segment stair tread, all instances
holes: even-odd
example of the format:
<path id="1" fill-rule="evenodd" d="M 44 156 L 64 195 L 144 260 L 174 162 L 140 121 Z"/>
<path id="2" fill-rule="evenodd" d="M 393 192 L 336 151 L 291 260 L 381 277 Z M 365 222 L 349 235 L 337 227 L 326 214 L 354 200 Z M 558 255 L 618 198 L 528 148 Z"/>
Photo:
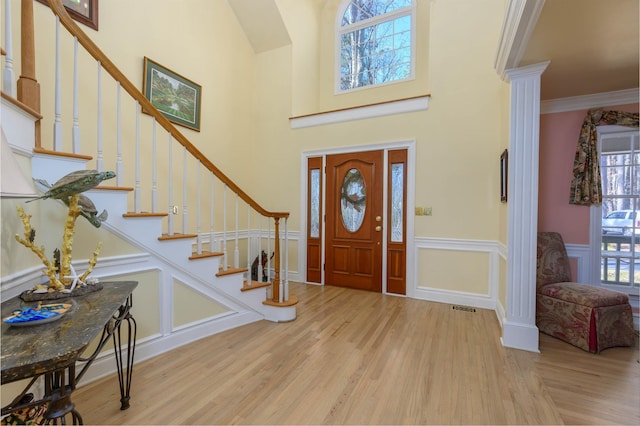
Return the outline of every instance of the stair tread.
<path id="1" fill-rule="evenodd" d="M 247 272 L 249 270 L 246 268 L 234 268 L 228 267 L 226 271 L 221 269 L 220 268 L 219 272 L 215 275 L 219 277 L 221 276 Z"/>
<path id="2" fill-rule="evenodd" d="M 33 152 L 39 154 L 49 155 L 59 157 L 64 157 L 78 159 L 86 160 L 88 161 L 93 159 L 93 157 L 89 155 L 78 154 L 66 152 L 49 150 L 44 148 L 38 147 L 34 147 Z"/>
<path id="3" fill-rule="evenodd" d="M 43 117 L 39 112 L 28 106 L 14 97 L 10 95 L 3 90 L 0 92 L 2 98 L 15 105 L 19 108 L 26 112 L 36 119 L 42 119 Z"/>
<path id="4" fill-rule="evenodd" d="M 161 235 L 163 236 L 158 237 L 158 240 L 163 241 L 170 240 L 183 239 L 196 238 L 198 234 L 182 234 L 176 233 L 172 235 L 164 234 Z"/>
<path id="5" fill-rule="evenodd" d="M 168 213 L 161 213 L 155 212 L 157 213 L 147 212 L 137 212 L 139 213 L 133 212 L 128 212 L 121 215 L 124 217 L 130 218 L 143 217 L 164 217 L 168 216 Z"/>
<path id="6" fill-rule="evenodd" d="M 189 260 L 195 260 L 204 258 L 215 257 L 219 257 L 224 255 L 224 253 L 222 252 L 215 252 L 203 251 L 203 252 L 199 254 L 197 253 L 193 253 L 189 258 Z"/>
<path id="7" fill-rule="evenodd" d="M 254 281 L 252 280 L 250 284 L 246 285 L 246 280 L 243 284 L 243 288 L 242 286 L 241 291 L 247 291 L 261 288 L 265 288 L 271 286 L 271 283 L 267 282 L 262 282 Z"/>
<path id="8" fill-rule="evenodd" d="M 103 185 L 92 188 L 90 191 L 97 190 L 126 191 L 134 191 L 134 187 L 130 187 L 110 186 Z"/>

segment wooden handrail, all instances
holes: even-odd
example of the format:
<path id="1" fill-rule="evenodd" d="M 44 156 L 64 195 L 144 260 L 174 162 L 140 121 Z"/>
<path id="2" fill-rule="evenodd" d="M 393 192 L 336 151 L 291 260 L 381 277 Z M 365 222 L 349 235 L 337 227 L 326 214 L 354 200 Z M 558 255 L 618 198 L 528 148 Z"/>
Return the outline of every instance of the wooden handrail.
<path id="1" fill-rule="evenodd" d="M 266 217 L 279 218 L 289 218 L 289 212 L 271 212 L 263 208 L 219 169 L 186 138 L 165 116 L 161 114 L 137 88 L 109 59 L 72 19 L 66 12 L 61 0 L 49 0 L 49 5 L 53 13 L 60 18 L 60 22 L 73 36 L 77 37 L 78 41 L 93 58 L 99 62 L 102 66 L 121 86 L 131 96 L 138 101 L 144 111 L 155 118 L 157 122 L 168 132 L 211 172 L 257 212 Z"/>

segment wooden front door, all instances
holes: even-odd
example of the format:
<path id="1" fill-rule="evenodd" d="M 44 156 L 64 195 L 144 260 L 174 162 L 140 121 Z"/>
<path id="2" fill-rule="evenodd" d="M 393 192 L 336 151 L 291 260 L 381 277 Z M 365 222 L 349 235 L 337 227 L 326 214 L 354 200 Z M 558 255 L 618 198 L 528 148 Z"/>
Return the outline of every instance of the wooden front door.
<path id="1" fill-rule="evenodd" d="M 384 152 L 380 150 L 366 152 L 330 155 L 326 159 L 326 238 L 325 261 L 325 282 L 330 285 L 382 292 L 383 178 Z"/>

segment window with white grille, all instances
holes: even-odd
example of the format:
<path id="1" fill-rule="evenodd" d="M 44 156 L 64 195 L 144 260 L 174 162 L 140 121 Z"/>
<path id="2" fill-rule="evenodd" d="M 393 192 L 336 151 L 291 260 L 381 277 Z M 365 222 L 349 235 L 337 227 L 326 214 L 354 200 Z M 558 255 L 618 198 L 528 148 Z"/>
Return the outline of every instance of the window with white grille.
<path id="1" fill-rule="evenodd" d="M 640 213 L 640 143 L 640 139 L 637 130 L 625 131 L 600 134 L 599 143 L 600 167 L 603 195 L 602 205 L 598 207 L 601 220 L 600 233 L 600 282 L 619 290 L 639 288 L 640 282 Z"/>
<path id="2" fill-rule="evenodd" d="M 414 77 L 415 0 L 349 0 L 339 9 L 340 23 L 337 30 L 338 46 L 337 50 L 338 68 L 337 88 L 339 92 L 406 80 Z"/>

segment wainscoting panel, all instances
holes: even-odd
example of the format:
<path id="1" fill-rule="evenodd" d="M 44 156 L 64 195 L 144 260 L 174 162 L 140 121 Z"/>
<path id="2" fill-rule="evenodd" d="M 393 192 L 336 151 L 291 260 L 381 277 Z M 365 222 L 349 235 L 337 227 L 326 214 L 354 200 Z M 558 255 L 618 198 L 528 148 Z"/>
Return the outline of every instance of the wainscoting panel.
<path id="1" fill-rule="evenodd" d="M 570 260 L 576 259 L 575 260 L 577 263 L 577 276 L 574 276 L 573 279 L 581 283 L 589 283 L 589 265 L 591 264 L 590 259 L 590 249 L 588 245 L 570 244 L 565 244 L 565 247 Z"/>
<path id="2" fill-rule="evenodd" d="M 414 294 L 415 298 L 445 303 L 459 304 L 492 310 L 496 308 L 499 278 L 499 249 L 496 241 L 448 239 L 417 237 L 415 241 L 415 268 L 414 272 L 416 287 Z"/>

